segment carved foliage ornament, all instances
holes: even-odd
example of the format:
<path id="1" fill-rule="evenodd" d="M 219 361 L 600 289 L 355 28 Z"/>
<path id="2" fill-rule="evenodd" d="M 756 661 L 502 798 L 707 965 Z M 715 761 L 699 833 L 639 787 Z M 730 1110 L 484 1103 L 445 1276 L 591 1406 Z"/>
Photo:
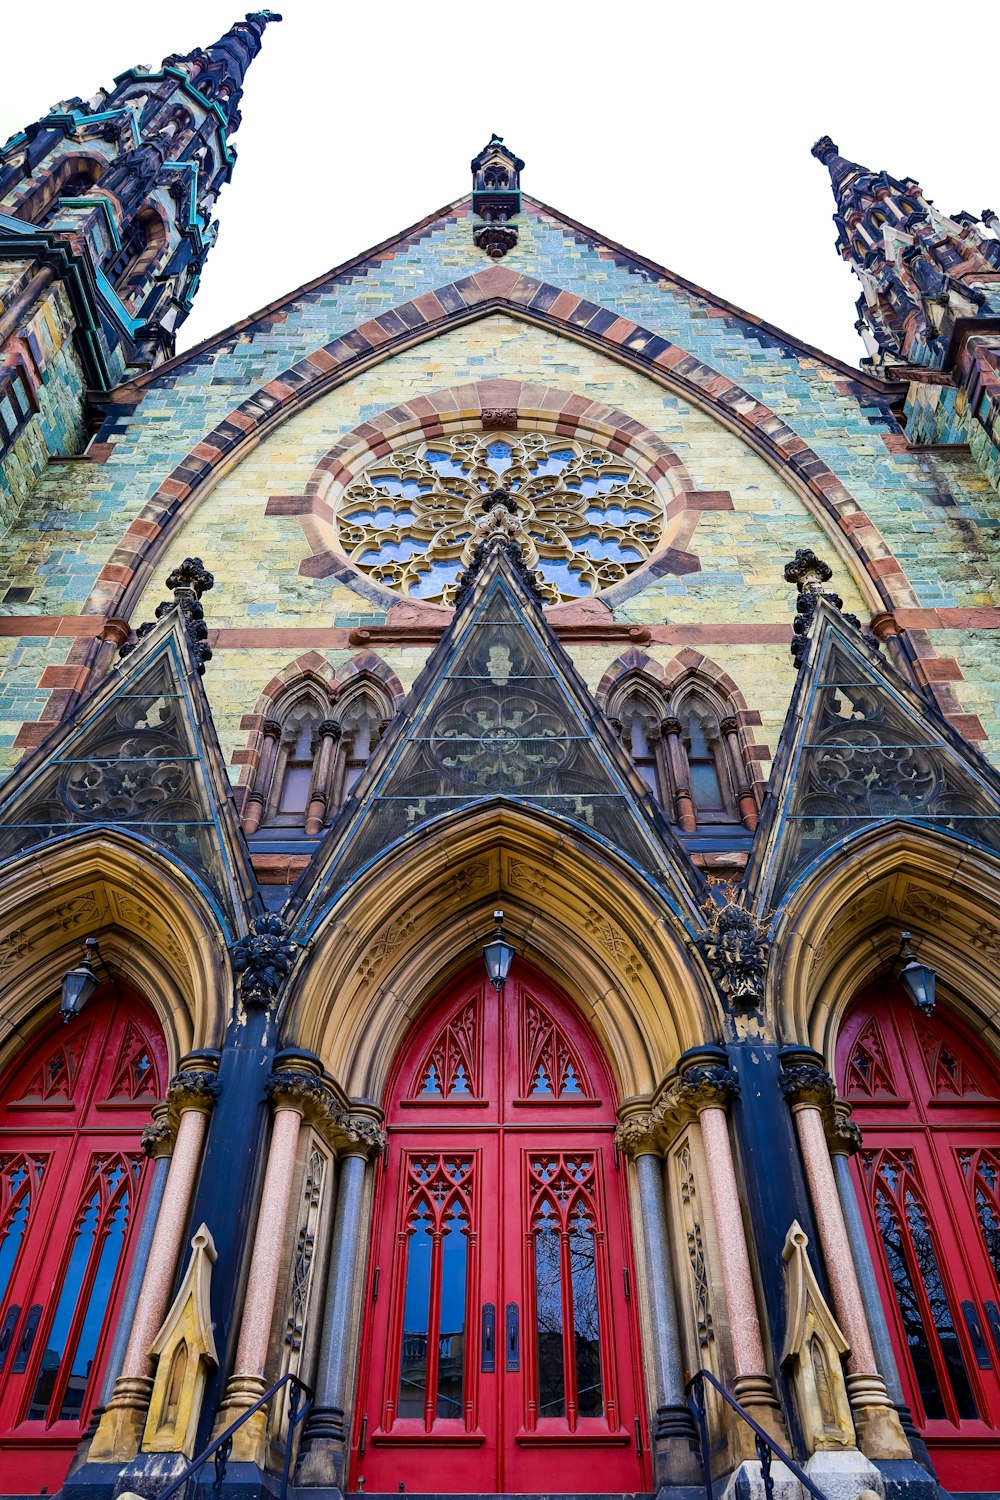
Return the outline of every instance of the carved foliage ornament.
<path id="1" fill-rule="evenodd" d="M 199 601 L 202 594 L 214 587 L 214 575 L 205 568 L 200 558 L 186 558 L 167 578 L 167 586 L 173 590 L 173 600 L 160 602 L 155 611 L 155 619 L 159 620 L 175 612 L 179 614 L 199 677 L 203 675 L 205 665 L 212 657 L 212 650 L 207 644 L 208 628 L 204 620 L 204 610 Z M 135 641 L 127 641 L 120 647 L 119 655 L 125 657 L 135 650 L 140 641 L 155 628 L 155 621 L 147 621 L 137 629 Z"/>
<path id="2" fill-rule="evenodd" d="M 660 1148 L 675 1132 L 678 1127 L 706 1108 L 725 1108 L 729 1100 L 740 1092 L 737 1072 L 721 1065 L 691 1065 L 666 1088 L 648 1111 L 627 1116 L 616 1128 L 615 1142 L 618 1149 L 628 1154 Z"/>
<path id="3" fill-rule="evenodd" d="M 705 931 L 699 943 L 716 986 L 728 1006 L 735 1011 L 753 1011 L 763 1006 L 767 962 L 770 944 L 765 932 L 742 903 L 742 894 L 732 882 L 709 882 L 713 886 L 720 887 L 726 900 L 707 899 L 701 909 L 706 921 Z"/>
<path id="4" fill-rule="evenodd" d="M 342 1147 L 346 1144 L 363 1146 L 367 1153 L 377 1154 L 384 1150 L 387 1140 L 385 1132 L 374 1119 L 366 1115 L 353 1113 L 342 1108 L 322 1079 L 312 1074 L 293 1069 L 275 1071 L 268 1080 L 265 1090 L 276 1105 L 297 1109 L 331 1144 Z"/>
<path id="5" fill-rule="evenodd" d="M 797 668 L 801 668 L 806 653 L 810 628 L 820 600 L 825 599 L 839 611 L 843 611 L 843 599 L 836 593 L 824 591 L 820 586 L 832 577 L 832 569 L 809 548 L 800 548 L 784 569 L 785 581 L 796 584 L 798 592 L 793 630 L 794 638 L 790 648 Z M 852 614 L 843 614 L 844 621 L 860 630 L 861 621 Z"/>
<path id="6" fill-rule="evenodd" d="M 620 581 L 643 562 L 657 546 L 664 526 L 664 507 L 655 488 L 628 463 L 605 450 L 568 438 L 554 438 L 535 432 L 492 431 L 479 434 L 463 433 L 397 450 L 372 464 L 342 495 L 336 517 L 338 543 L 354 564 L 379 582 L 411 597 L 454 602 L 461 570 L 470 568 L 481 543 L 502 526 L 506 539 L 517 543 L 529 573 L 534 575 L 547 603 L 591 594 Z"/>
<path id="7" fill-rule="evenodd" d="M 234 969 L 238 976 L 238 988 L 241 999 L 247 1007 L 263 1009 L 272 1005 L 291 970 L 297 945 L 288 937 L 285 925 L 277 914 L 269 913 L 252 920 L 250 932 L 230 948 Z"/>

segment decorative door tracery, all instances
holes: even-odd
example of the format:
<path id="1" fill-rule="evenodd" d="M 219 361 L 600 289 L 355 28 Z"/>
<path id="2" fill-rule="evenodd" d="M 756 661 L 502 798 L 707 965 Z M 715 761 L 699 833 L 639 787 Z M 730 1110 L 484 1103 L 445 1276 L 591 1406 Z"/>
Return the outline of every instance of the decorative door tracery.
<path id="1" fill-rule="evenodd" d="M 844 1022 L 838 1046 L 838 1075 L 865 1137 L 855 1162 L 856 1184 L 865 1209 L 873 1254 L 906 1397 L 946 1488 L 981 1488 L 984 1462 L 1000 1470 L 1000 1073 L 941 1004 L 931 1017 L 923 1017 L 895 984 L 884 984 L 865 993 Z"/>
<path id="2" fill-rule="evenodd" d="M 94 1406 L 127 1268 L 131 1237 L 144 1189 L 145 1163 L 138 1141 L 150 1107 L 166 1088 L 167 1054 L 160 1029 L 146 1006 L 133 995 L 106 990 L 92 996 L 82 1017 L 49 1027 L 8 1074 L 0 1093 L 0 1494 L 57 1489 Z"/>
<path id="3" fill-rule="evenodd" d="M 351 1468 L 351 1487 L 375 1491 L 530 1492 L 588 1491 L 600 1463 L 603 1489 L 633 1492 L 648 1487 L 635 1315 L 628 1297 L 629 1246 L 624 1192 L 613 1149 L 614 1098 L 606 1067 L 581 1017 L 551 987 L 519 966 L 500 999 L 477 973 L 455 983 L 416 1031 L 397 1064 L 388 1113 L 390 1145 L 379 1186 Z"/>

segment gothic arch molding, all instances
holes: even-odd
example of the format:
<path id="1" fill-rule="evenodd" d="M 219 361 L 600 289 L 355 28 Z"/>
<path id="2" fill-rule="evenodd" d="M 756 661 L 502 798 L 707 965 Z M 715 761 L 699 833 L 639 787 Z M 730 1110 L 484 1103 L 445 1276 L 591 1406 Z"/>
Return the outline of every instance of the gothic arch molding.
<path id="1" fill-rule="evenodd" d="M 309 941 L 309 960 L 297 968 L 281 1020 L 282 1044 L 304 1046 L 317 1053 L 347 1094 L 382 1100 L 392 1060 L 407 1029 L 448 979 L 476 958 L 492 927 L 491 914 L 499 903 L 518 951 L 569 992 L 600 1038 L 622 1099 L 649 1096 L 685 1049 L 721 1035 L 723 1019 L 707 976 L 687 946 L 683 922 L 670 907 L 612 856 L 550 820 L 491 805 L 432 828 L 404 851 L 392 850 L 325 911 Z M 387 863 L 392 865 L 393 881 L 383 879 Z"/>
<path id="2" fill-rule="evenodd" d="M 223 475 L 231 471 L 264 435 L 299 410 L 360 371 L 445 329 L 499 312 L 548 327 L 630 365 L 689 400 L 741 437 L 797 491 L 859 583 L 873 610 L 916 605 L 916 595 L 882 535 L 832 470 L 770 409 L 733 382 L 653 332 L 599 309 L 532 277 L 496 265 L 402 305 L 354 329 L 302 359 L 250 396 L 210 431 L 174 469 L 127 528 L 84 605 L 83 612 L 128 617 L 173 532 Z M 571 395 L 556 420 L 575 419 L 583 399 Z M 508 382 L 496 381 L 492 405 L 503 406 Z M 427 405 L 421 415 L 433 431 L 438 415 Z M 409 421 L 410 414 L 400 408 L 400 421 Z"/>
<path id="3" fill-rule="evenodd" d="M 898 951 L 902 929 L 911 930 L 919 957 L 937 970 L 939 994 L 1000 1059 L 1000 1010 L 991 976 L 1000 957 L 1000 860 L 968 846 L 948 834 L 896 822 L 860 834 L 830 852 L 792 893 L 777 917 L 771 954 L 768 1003 L 782 1043 L 807 1043 L 823 1053 L 833 1071 L 838 1030 L 853 997 L 880 972 L 888 971 Z"/>
<path id="4" fill-rule="evenodd" d="M 0 1034 L 0 1070 L 35 1031 L 49 1020 L 58 1001 L 62 975 L 79 961 L 83 939 L 95 935 L 111 971 L 148 1000 L 164 1031 L 172 1070 L 188 1050 L 220 1045 L 226 1021 L 225 997 L 232 992 L 226 947 L 207 898 L 194 882 L 160 852 L 116 830 L 67 838 L 10 863 L 0 884 L 0 924 L 4 970 L 3 1030 Z"/>

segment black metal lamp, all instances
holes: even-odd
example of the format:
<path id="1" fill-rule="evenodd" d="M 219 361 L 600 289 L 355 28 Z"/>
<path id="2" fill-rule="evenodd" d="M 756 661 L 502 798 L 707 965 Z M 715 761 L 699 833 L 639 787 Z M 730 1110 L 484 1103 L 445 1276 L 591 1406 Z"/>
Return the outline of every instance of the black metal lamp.
<path id="1" fill-rule="evenodd" d="M 63 978 L 60 1011 L 64 1022 L 77 1015 L 99 984 L 94 963 L 106 968 L 100 954 L 97 939 L 90 937 L 85 940 L 83 958 L 77 966 L 66 973 Z"/>
<path id="2" fill-rule="evenodd" d="M 499 994 L 503 990 L 516 951 L 513 946 L 506 941 L 503 934 L 503 910 L 496 910 L 493 915 L 496 926 L 491 941 L 482 949 L 489 980 Z"/>
<path id="3" fill-rule="evenodd" d="M 906 989 L 914 1003 L 925 1015 L 930 1016 L 935 1006 L 935 984 L 936 976 L 934 968 L 929 965 L 920 963 L 913 954 L 910 947 L 911 933 L 903 930 L 897 962 L 897 977 Z"/>

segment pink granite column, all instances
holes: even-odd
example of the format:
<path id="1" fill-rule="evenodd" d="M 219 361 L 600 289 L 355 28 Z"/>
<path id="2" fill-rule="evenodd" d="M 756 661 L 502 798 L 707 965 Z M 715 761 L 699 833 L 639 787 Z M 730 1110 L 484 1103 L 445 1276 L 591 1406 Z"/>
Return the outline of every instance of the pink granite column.
<path id="1" fill-rule="evenodd" d="M 204 1057 L 199 1057 L 199 1068 L 183 1069 L 173 1078 L 167 1092 L 171 1122 L 176 1121 L 176 1138 L 134 1318 L 119 1377 L 90 1447 L 90 1462 L 130 1458 L 138 1452 L 153 1384 L 153 1369 L 149 1351 L 169 1308 L 172 1286 L 183 1241 L 189 1207 L 206 1134 L 209 1115 L 219 1088 L 214 1072 L 204 1069 Z"/>
<path id="2" fill-rule="evenodd" d="M 728 1125 L 726 1103 L 738 1086 L 736 1075 L 721 1064 L 707 1067 L 696 1057 L 682 1071 L 678 1091 L 685 1104 L 697 1111 L 704 1147 L 721 1274 L 724 1287 L 736 1373 L 732 1393 L 762 1427 L 785 1446 L 788 1442 L 780 1406 L 767 1368 Z"/>
<path id="3" fill-rule="evenodd" d="M 836 1090 L 832 1077 L 813 1062 L 797 1061 L 817 1054 L 804 1051 L 785 1054 L 781 1086 L 792 1110 L 836 1317 L 850 1346 L 846 1383 L 862 1451 L 872 1459 L 911 1459 L 910 1447 L 877 1365 L 860 1286 L 830 1156 L 824 1112 L 833 1108 Z"/>
<path id="4" fill-rule="evenodd" d="M 301 1119 L 319 1095 L 324 1094 L 319 1065 L 313 1058 L 285 1057 L 283 1067 L 271 1076 L 269 1087 L 275 1110 L 264 1182 L 253 1242 L 253 1251 L 244 1299 L 235 1362 L 215 1422 L 215 1437 L 260 1398 L 266 1389 L 265 1369 L 277 1287 L 281 1269 Z M 233 1460 L 258 1461 L 266 1429 L 267 1411 L 264 1407 L 240 1427 L 234 1435 Z"/>

